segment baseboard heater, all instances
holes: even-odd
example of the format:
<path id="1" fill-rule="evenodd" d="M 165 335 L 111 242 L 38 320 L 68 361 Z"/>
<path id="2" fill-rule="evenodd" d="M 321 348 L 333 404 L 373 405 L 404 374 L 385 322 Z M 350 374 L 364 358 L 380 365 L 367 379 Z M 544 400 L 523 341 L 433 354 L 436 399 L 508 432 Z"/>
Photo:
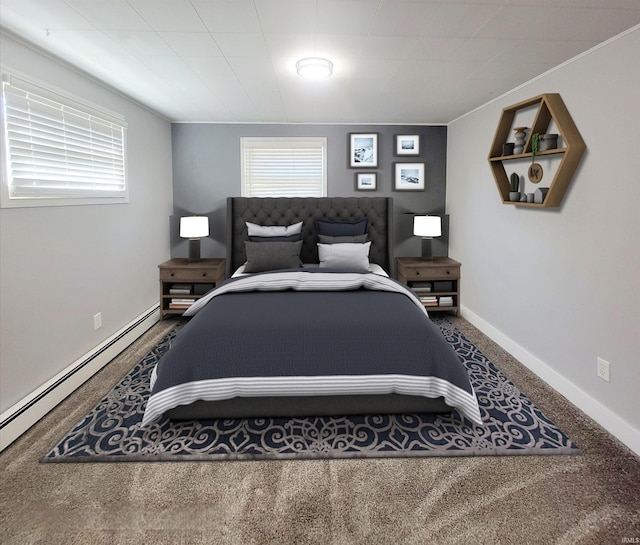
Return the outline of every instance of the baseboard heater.
<path id="1" fill-rule="evenodd" d="M 10 408 L 0 416 L 0 451 L 5 448 L 82 384 L 92 376 L 158 321 L 159 304 L 156 304 L 81 358 Z"/>

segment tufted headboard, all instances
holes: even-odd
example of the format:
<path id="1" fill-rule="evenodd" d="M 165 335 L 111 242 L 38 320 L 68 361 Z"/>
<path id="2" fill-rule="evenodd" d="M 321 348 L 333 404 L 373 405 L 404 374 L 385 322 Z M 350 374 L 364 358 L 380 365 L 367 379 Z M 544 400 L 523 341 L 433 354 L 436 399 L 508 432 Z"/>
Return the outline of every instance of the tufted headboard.
<path id="1" fill-rule="evenodd" d="M 393 263 L 392 249 L 393 201 L 392 197 L 371 197 L 275 198 L 262 198 L 228 197 L 227 202 L 227 248 L 226 271 L 228 277 L 247 260 L 244 243 L 247 239 L 246 221 L 262 225 L 289 225 L 303 221 L 303 240 L 301 255 L 302 263 L 318 263 L 317 238 L 315 220 L 324 218 L 333 221 L 352 221 L 368 217 L 368 240 L 372 241 L 369 258 L 371 262 L 381 266 L 390 274 Z"/>

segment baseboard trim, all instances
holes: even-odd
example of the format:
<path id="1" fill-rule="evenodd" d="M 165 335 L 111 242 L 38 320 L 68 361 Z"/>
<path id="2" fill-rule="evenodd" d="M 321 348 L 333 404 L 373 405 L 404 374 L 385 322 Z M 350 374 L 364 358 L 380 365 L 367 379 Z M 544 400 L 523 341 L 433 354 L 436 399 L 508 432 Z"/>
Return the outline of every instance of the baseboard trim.
<path id="1" fill-rule="evenodd" d="M 37 389 L 1 414 L 0 419 L 0 452 L 6 448 L 56 406 L 96 373 L 133 342 L 160 320 L 158 303 L 133 320 L 89 352 L 84 355 Z"/>
<path id="2" fill-rule="evenodd" d="M 634 452 L 640 456 L 640 432 L 619 416 L 590 395 L 578 387 L 541 360 L 529 352 L 506 335 L 463 305 L 461 311 L 461 316 L 471 323 L 552 387 Z"/>

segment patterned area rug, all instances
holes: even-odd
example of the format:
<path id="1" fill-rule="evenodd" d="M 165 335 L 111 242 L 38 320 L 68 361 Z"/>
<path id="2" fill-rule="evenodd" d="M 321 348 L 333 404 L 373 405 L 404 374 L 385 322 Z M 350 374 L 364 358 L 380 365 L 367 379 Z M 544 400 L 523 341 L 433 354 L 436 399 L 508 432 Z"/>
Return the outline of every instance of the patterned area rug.
<path id="1" fill-rule="evenodd" d="M 455 349 L 468 371 L 480 405 L 484 425 L 478 427 L 455 412 L 446 415 L 415 414 L 301 418 L 227 419 L 175 422 L 162 418 L 146 429 L 139 428 L 149 393 L 149 378 L 154 365 L 166 350 L 177 330 L 173 330 L 108 393 L 40 462 L 186 461 L 243 460 L 310 458 L 401 457 L 503 455 L 581 454 L 579 448 L 551 421 L 470 341 L 444 317 L 433 317 L 447 339 Z"/>

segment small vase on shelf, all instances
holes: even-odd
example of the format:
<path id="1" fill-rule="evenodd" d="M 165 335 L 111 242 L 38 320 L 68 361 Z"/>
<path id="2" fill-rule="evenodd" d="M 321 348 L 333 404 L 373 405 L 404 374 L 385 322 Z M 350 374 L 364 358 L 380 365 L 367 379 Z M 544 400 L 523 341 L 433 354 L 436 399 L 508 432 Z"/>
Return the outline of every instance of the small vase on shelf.
<path id="1" fill-rule="evenodd" d="M 523 153 L 526 135 L 527 127 L 518 127 L 513 129 L 515 133 L 515 141 L 514 154 L 519 154 Z"/>
<path id="2" fill-rule="evenodd" d="M 555 149 L 557 148 L 558 134 L 543 134 L 541 136 L 540 151 Z"/>
<path id="3" fill-rule="evenodd" d="M 502 149 L 502 155 L 505 156 L 513 155 L 514 151 L 514 148 L 515 144 L 513 143 L 504 143 Z"/>

